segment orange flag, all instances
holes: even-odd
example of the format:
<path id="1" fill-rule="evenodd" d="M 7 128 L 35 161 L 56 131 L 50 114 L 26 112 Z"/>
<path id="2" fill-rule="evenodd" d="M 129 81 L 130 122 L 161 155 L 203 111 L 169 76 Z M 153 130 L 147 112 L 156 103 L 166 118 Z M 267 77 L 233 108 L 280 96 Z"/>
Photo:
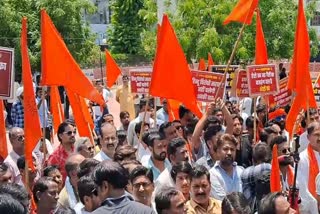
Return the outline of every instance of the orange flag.
<path id="1" fill-rule="evenodd" d="M 208 68 L 210 65 L 214 65 L 215 64 L 213 59 L 210 53 L 208 53 Z"/>
<path id="2" fill-rule="evenodd" d="M 311 81 L 309 69 L 310 51 L 308 29 L 306 19 L 304 12 L 303 4 L 303 0 L 299 0 L 297 21 L 295 39 L 294 54 L 290 70 L 290 73 L 288 81 L 288 88 L 294 91 L 296 95 L 294 99 L 293 103 L 287 117 L 286 124 L 286 129 L 292 137 L 293 128 L 300 110 L 303 109 L 307 110 L 307 101 L 310 108 L 317 108 L 317 106 L 313 92 L 312 82 Z"/>
<path id="3" fill-rule="evenodd" d="M 198 70 L 203 71 L 207 70 L 206 69 L 206 67 L 205 60 L 203 58 L 200 58 L 198 69 Z"/>
<path id="4" fill-rule="evenodd" d="M 120 69 L 115 61 L 112 57 L 108 50 L 106 50 L 106 69 L 107 85 L 110 89 L 116 81 L 118 77 L 121 73 L 121 69 Z"/>
<path id="5" fill-rule="evenodd" d="M 192 77 L 185 56 L 167 16 L 168 15 L 163 15 L 163 21 L 161 27 L 160 33 L 159 44 L 157 47 L 157 51 L 154 64 L 150 86 L 150 94 L 154 96 L 162 97 L 179 101 L 183 103 L 183 104 L 200 118 L 203 115 L 197 105 L 196 99 L 196 95 L 192 81 Z"/>
<path id="6" fill-rule="evenodd" d="M 58 126 L 63 122 L 64 118 L 64 114 L 62 106 L 61 101 L 59 94 L 58 87 L 56 86 L 52 86 L 50 89 L 50 100 L 51 112 L 53 117 L 53 121 L 54 131 L 56 133 L 58 129 Z"/>
<path id="7" fill-rule="evenodd" d="M 3 100 L 0 99 L 0 155 L 4 160 L 7 157 L 8 153 L 7 147 L 6 130 L 5 124 L 4 111 L 5 110 Z"/>
<path id="8" fill-rule="evenodd" d="M 280 169 L 278 159 L 278 147 L 276 144 L 273 146 L 272 155 L 271 169 L 270 180 L 270 188 L 271 192 L 280 192 L 281 190 L 280 172 Z"/>
<path id="9" fill-rule="evenodd" d="M 38 114 L 38 111 L 35 99 L 35 94 L 33 86 L 31 70 L 29 58 L 28 54 L 27 39 L 27 19 L 23 17 L 22 21 L 21 44 L 22 67 L 22 71 L 24 90 L 24 98 L 23 102 L 24 108 L 24 116 L 25 148 L 25 156 L 26 162 L 31 169 L 34 169 L 33 161 L 32 156 L 32 152 L 40 139 L 42 137 L 42 133 L 40 123 L 40 118 Z"/>
<path id="10" fill-rule="evenodd" d="M 83 110 L 84 110 L 80 100 L 81 98 L 76 94 L 72 92 L 67 90 L 67 94 L 69 99 L 73 114 L 74 119 L 76 124 L 77 129 L 80 136 L 85 136 L 90 138 L 91 139 L 92 138 L 92 134 L 90 128 L 89 129 L 90 123 L 89 125 L 83 112 Z"/>
<path id="11" fill-rule="evenodd" d="M 250 25 L 252 21 L 252 19 L 254 12 L 258 5 L 258 0 L 239 0 L 239 1 L 232 11 L 223 22 L 224 25 L 228 24 L 233 21 L 233 22 L 237 22 L 244 23 L 248 25 Z"/>
<path id="12" fill-rule="evenodd" d="M 45 10 L 41 10 L 41 52 L 42 74 L 42 79 L 41 84 L 44 85 L 56 86 L 60 85 L 64 86 L 69 90 L 96 103 L 98 103 L 103 106 L 105 102 L 103 98 L 89 80 L 84 74 L 70 53 L 54 25 Z"/>
<path id="13" fill-rule="evenodd" d="M 174 120 L 179 120 L 179 112 L 180 102 L 175 100 L 169 99 L 167 101 L 168 103 L 167 104 L 169 117 L 169 121 L 172 122 Z"/>
<path id="14" fill-rule="evenodd" d="M 260 17 L 260 12 L 261 11 L 257 10 L 256 27 L 256 39 L 255 58 L 255 64 L 259 65 L 260 64 L 267 64 L 268 62 L 268 58 L 267 47 L 265 41 L 263 29 Z"/>

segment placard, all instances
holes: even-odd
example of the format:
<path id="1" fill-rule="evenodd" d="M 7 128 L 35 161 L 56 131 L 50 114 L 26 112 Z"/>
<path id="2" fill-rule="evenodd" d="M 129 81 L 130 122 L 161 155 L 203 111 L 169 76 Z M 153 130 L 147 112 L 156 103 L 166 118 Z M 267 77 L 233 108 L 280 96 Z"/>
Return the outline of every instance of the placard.
<path id="1" fill-rule="evenodd" d="M 237 65 L 230 65 L 228 70 L 226 74 L 226 90 L 229 91 L 231 90 L 232 85 L 233 81 L 235 78 L 235 71 L 241 66 Z M 214 73 L 222 73 L 222 74 L 226 71 L 227 65 L 212 65 L 214 66 L 210 66 L 209 71 L 213 72 Z"/>
<path id="2" fill-rule="evenodd" d="M 14 74 L 14 49 L 2 47 L 0 47 L 0 99 L 11 99 L 13 98 Z"/>
<path id="3" fill-rule="evenodd" d="M 240 98 L 249 97 L 249 92 L 247 74 L 246 70 L 245 70 L 242 69 L 237 72 L 236 85 L 236 96 Z"/>
<path id="4" fill-rule="evenodd" d="M 269 105 L 272 107 L 276 106 L 283 107 L 290 103 L 292 98 L 292 91 L 288 89 L 287 90 L 288 77 L 285 78 L 279 81 L 279 92 L 273 95 L 270 95 L 269 98 Z"/>
<path id="5" fill-rule="evenodd" d="M 320 106 L 320 87 L 318 78 L 320 74 L 320 72 L 310 72 L 311 79 L 313 86 L 313 90 L 315 98 L 316 101 L 318 106 Z"/>
<path id="6" fill-rule="evenodd" d="M 129 70 L 130 74 L 131 86 L 131 91 L 132 93 L 143 94 L 148 94 L 149 92 L 149 86 L 151 81 L 152 69 L 151 67 L 146 67 L 142 68 L 132 69 Z"/>
<path id="7" fill-rule="evenodd" d="M 192 81 L 195 87 L 196 95 L 198 101 L 205 102 L 210 102 L 214 101 L 217 92 L 223 78 L 223 74 L 219 73 L 215 73 L 209 72 L 204 71 L 192 70 Z M 218 97 L 223 98 L 225 89 L 225 85 L 223 82 L 220 89 Z"/>
<path id="8" fill-rule="evenodd" d="M 275 93 L 277 93 L 279 88 L 278 81 L 278 75 L 274 64 L 267 64 L 265 65 L 257 65 L 247 66 L 247 73 L 249 88 L 249 93 L 251 97 L 256 96 L 263 96 Z"/>

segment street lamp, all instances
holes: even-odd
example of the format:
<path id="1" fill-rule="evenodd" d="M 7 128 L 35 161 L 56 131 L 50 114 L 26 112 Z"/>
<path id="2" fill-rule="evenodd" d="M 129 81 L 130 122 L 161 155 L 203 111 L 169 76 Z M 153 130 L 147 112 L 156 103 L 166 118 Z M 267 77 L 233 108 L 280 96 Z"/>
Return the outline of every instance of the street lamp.
<path id="1" fill-rule="evenodd" d="M 102 52 L 104 52 L 107 47 L 106 41 L 105 37 L 104 39 L 100 40 L 102 39 L 99 39 L 100 53 L 100 66 L 101 76 L 102 82 L 104 82 L 103 80 L 103 76 L 102 61 Z"/>

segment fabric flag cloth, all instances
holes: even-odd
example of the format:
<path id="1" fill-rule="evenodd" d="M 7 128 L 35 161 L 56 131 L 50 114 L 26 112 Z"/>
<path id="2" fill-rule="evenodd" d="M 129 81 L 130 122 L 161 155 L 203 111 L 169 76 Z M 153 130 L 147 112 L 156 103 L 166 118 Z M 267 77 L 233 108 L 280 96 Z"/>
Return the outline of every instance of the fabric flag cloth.
<path id="1" fill-rule="evenodd" d="M 232 11 L 227 17 L 224 21 L 223 24 L 226 25 L 230 23 L 231 22 L 238 22 L 243 23 L 249 25 L 251 24 L 253 15 L 254 15 L 254 12 L 258 5 L 258 0 L 239 0 L 239 1 Z"/>
<path id="2" fill-rule="evenodd" d="M 205 61 L 202 57 L 199 62 L 198 69 L 199 70 L 201 71 L 205 71 L 206 70 L 206 66 Z"/>
<path id="3" fill-rule="evenodd" d="M 92 84 L 88 78 L 84 74 L 70 53 L 65 44 L 51 20 L 45 10 L 41 10 L 41 53 L 42 77 L 41 84 L 51 86 L 65 86 L 69 90 L 81 96 L 101 105 L 106 104 L 102 96 Z"/>
<path id="4" fill-rule="evenodd" d="M 272 155 L 271 169 L 270 180 L 270 188 L 271 192 L 280 192 L 281 190 L 280 172 L 280 170 L 278 158 L 278 147 L 276 144 L 273 146 Z"/>
<path id="5" fill-rule="evenodd" d="M 304 13 L 303 0 L 299 0 L 298 9 L 298 13 L 296 29 L 295 38 L 294 50 L 294 54 L 290 70 L 290 73 L 288 81 L 288 88 L 295 92 L 295 97 L 292 105 L 287 117 L 286 124 L 286 129 L 289 133 L 290 138 L 294 131 L 293 129 L 298 115 L 302 108 L 306 111 L 307 107 L 312 108 L 317 108 L 316 100 L 313 93 L 313 88 L 310 75 L 309 69 L 310 51 L 308 29 L 305 15 Z"/>
<path id="6" fill-rule="evenodd" d="M 309 144 L 307 148 L 308 157 L 309 161 L 309 173 L 308 178 L 309 176 L 308 184 L 308 188 L 309 192 L 313 195 L 313 197 L 317 198 L 316 185 L 316 178 L 319 173 L 319 167 L 317 163 L 317 159 L 312 148 L 310 144 Z"/>
<path id="7" fill-rule="evenodd" d="M 196 99 L 196 95 L 192 81 L 192 78 L 187 61 L 173 29 L 166 14 L 164 15 L 162 24 L 160 30 L 159 42 L 157 48 L 150 86 L 150 95 L 171 99 L 182 102 L 186 107 L 200 118 L 203 115 L 197 105 Z"/>
<path id="8" fill-rule="evenodd" d="M 91 125 L 86 121 L 85 115 L 83 112 L 82 105 L 80 100 L 81 98 L 76 94 L 68 90 L 67 89 L 67 94 L 69 98 L 70 103 L 72 110 L 73 115 L 76 125 L 78 132 L 80 136 L 85 136 L 90 138 L 91 139 L 92 138 L 92 134 L 89 126 Z"/>
<path id="9" fill-rule="evenodd" d="M 7 146 L 6 131 L 5 122 L 4 113 L 5 107 L 4 109 L 4 104 L 3 100 L 0 99 L 0 155 L 4 160 L 7 157 L 8 153 Z"/>
<path id="10" fill-rule="evenodd" d="M 212 65 L 215 65 L 214 61 L 210 53 L 208 53 L 208 67 Z"/>
<path id="11" fill-rule="evenodd" d="M 21 45 L 22 67 L 22 71 L 24 90 L 24 97 L 23 101 L 24 109 L 24 117 L 25 149 L 25 156 L 26 162 L 33 171 L 35 168 L 33 164 L 32 152 L 40 139 L 42 137 L 42 133 L 40 123 L 40 118 L 38 114 L 38 111 L 36 103 L 34 87 L 33 88 L 32 76 L 29 58 L 28 54 L 27 39 L 27 19 L 24 17 L 22 20 Z"/>
<path id="12" fill-rule="evenodd" d="M 113 86 L 116 81 L 118 77 L 121 73 L 121 70 L 115 61 L 112 57 L 109 51 L 107 49 L 106 52 L 106 69 L 107 85 L 110 89 Z"/>
<path id="13" fill-rule="evenodd" d="M 258 65 L 263 64 L 267 64 L 268 62 L 268 56 L 266 43 L 265 41 L 263 29 L 260 17 L 260 12 L 261 11 L 257 10 L 256 25 L 256 39 L 255 58 L 255 64 Z"/>
<path id="14" fill-rule="evenodd" d="M 170 99 L 168 99 L 167 102 L 168 102 L 167 104 L 169 119 L 170 123 L 171 122 L 175 120 L 179 120 L 179 108 L 181 103 L 178 101 Z"/>
<path id="15" fill-rule="evenodd" d="M 64 118 L 64 114 L 60 97 L 59 93 L 58 88 L 57 86 L 52 86 L 50 89 L 50 101 L 51 111 L 53 118 L 53 122 L 54 132 L 57 133 L 58 128 L 61 123 L 63 122 Z"/>

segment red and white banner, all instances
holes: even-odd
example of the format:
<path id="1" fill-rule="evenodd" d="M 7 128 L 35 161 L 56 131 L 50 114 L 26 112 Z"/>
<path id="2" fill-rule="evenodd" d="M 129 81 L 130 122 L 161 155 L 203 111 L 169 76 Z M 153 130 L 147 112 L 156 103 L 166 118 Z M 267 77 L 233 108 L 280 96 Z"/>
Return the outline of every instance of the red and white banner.
<path id="1" fill-rule="evenodd" d="M 222 79 L 223 79 L 223 74 L 219 73 L 215 73 L 209 72 L 204 71 L 192 70 L 192 80 L 195 87 L 196 94 L 197 96 L 197 100 L 203 102 L 212 102 L 215 98 Z M 225 89 L 225 85 L 226 84 L 222 83 L 217 97 L 223 98 Z"/>
<path id="2" fill-rule="evenodd" d="M 11 99 L 13 98 L 13 94 L 14 74 L 14 49 L 2 47 L 0 47 L 0 99 Z"/>
<path id="3" fill-rule="evenodd" d="M 274 64 L 268 64 L 264 65 L 257 65 L 247 66 L 247 73 L 249 88 L 249 93 L 251 97 L 254 96 L 263 96 L 276 93 L 279 91 L 278 79 L 278 75 Z"/>
<path id="4" fill-rule="evenodd" d="M 246 70 L 240 70 L 237 72 L 236 89 L 236 96 L 240 98 L 249 97 L 249 92 L 247 74 Z"/>
<path id="5" fill-rule="evenodd" d="M 287 90 L 288 77 L 284 78 L 285 79 L 280 80 L 279 85 L 279 92 L 275 94 L 269 96 L 269 104 L 271 107 L 276 106 L 284 107 L 285 106 L 291 102 L 292 96 L 292 91 L 288 89 Z"/>
<path id="6" fill-rule="evenodd" d="M 129 73 L 130 71 L 131 90 L 133 93 L 142 94 L 148 94 L 149 92 L 149 86 L 151 81 L 152 69 L 151 67 L 142 67 L 144 68 L 130 69 Z"/>

